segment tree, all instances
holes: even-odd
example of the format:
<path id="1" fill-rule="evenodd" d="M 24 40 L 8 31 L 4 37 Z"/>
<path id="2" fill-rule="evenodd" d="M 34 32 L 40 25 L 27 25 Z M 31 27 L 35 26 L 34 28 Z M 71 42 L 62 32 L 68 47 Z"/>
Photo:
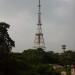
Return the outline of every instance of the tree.
<path id="1" fill-rule="evenodd" d="M 0 22 L 0 74 L 3 75 L 10 75 L 9 69 L 10 70 L 11 70 L 11 66 L 14 67 L 12 66 L 11 53 L 10 54 L 12 47 L 16 46 L 15 45 L 14 41 L 11 39 L 8 33 L 8 28 L 9 30 L 10 25 L 4 22 Z"/>
<path id="2" fill-rule="evenodd" d="M 11 48 L 15 46 L 15 43 L 14 42 L 10 37 L 8 33 L 8 29 L 10 26 L 10 25 L 4 22 L 0 22 L 0 51 L 3 52 L 10 52 L 11 49 L 13 49 Z"/>
<path id="3" fill-rule="evenodd" d="M 44 63 L 44 57 L 45 53 L 42 49 L 38 48 L 40 49 L 34 49 L 24 50 L 23 55 L 24 60 L 26 60 L 25 63 L 27 60 L 27 63 L 32 63 L 32 64 L 36 63 L 34 64 L 40 63 Z"/>

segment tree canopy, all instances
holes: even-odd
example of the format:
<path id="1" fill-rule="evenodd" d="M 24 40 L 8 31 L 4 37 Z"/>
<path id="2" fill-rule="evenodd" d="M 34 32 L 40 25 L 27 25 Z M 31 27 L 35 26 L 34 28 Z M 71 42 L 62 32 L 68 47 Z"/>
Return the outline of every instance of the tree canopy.
<path id="1" fill-rule="evenodd" d="M 3 50 L 7 52 L 11 52 L 10 51 L 12 48 L 13 46 L 14 48 L 15 44 L 13 40 L 11 39 L 8 33 L 8 29 L 10 26 L 10 25 L 4 22 L 0 22 L 0 50 Z"/>

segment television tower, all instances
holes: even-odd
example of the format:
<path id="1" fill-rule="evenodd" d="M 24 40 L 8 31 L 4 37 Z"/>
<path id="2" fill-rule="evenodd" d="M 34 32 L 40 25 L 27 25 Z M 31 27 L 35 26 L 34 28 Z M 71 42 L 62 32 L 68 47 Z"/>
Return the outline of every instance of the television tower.
<path id="1" fill-rule="evenodd" d="M 41 16 L 41 4 L 40 0 L 39 0 L 38 11 L 38 22 L 37 27 L 37 31 L 35 35 L 34 46 L 36 48 L 40 48 L 44 49 L 45 48 L 45 44 L 43 36 L 42 29 Z"/>

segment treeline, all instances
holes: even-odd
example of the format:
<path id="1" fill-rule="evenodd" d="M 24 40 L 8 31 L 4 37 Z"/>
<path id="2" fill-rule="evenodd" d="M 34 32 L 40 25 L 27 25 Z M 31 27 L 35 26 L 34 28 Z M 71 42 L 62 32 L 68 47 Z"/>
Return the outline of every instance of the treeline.
<path id="1" fill-rule="evenodd" d="M 43 63 L 43 64 L 59 64 L 59 65 L 71 65 L 71 64 L 75 64 L 75 52 L 71 50 L 65 51 L 65 53 L 55 53 L 53 51 L 44 51 L 43 49 L 39 48 L 38 49 L 29 49 L 29 50 L 25 50 L 22 53 L 13 53 L 14 56 L 18 58 L 20 58 L 23 59 L 24 58 L 24 60 L 26 60 L 27 61 L 27 64 L 29 62 L 29 63 L 34 63 L 37 64 L 37 63 Z M 21 58 L 22 57 L 22 58 Z"/>
<path id="2" fill-rule="evenodd" d="M 33 49 L 25 50 L 21 53 L 12 53 L 12 52 L 6 56 L 2 56 L 4 57 L 4 60 L 0 60 L 1 63 L 2 61 L 2 64 L 0 64 L 1 72 L 3 67 L 4 68 L 3 71 L 4 73 L 6 73 L 2 75 L 7 75 L 5 74 L 9 75 L 36 75 L 34 74 L 39 75 L 60 75 L 60 71 L 57 72 L 53 67 L 54 66 L 50 64 L 57 64 L 62 66 L 71 65 L 75 64 L 75 52 L 71 51 L 67 51 L 64 53 L 58 54 L 60 53 L 55 53 L 51 51 L 49 51 L 47 52 L 40 48 L 39 48 L 35 50 Z"/>
<path id="3" fill-rule="evenodd" d="M 33 49 L 25 50 L 21 53 L 13 53 L 11 52 L 10 54 L 6 54 L 2 55 L 2 60 L 0 60 L 0 71 L 1 69 L 0 73 L 1 72 L 0 75 L 4 75 L 8 74 L 6 75 L 36 75 L 34 74 L 39 75 L 39 74 L 42 75 L 60 75 L 60 72 L 57 72 L 54 68 L 53 70 L 53 66 L 50 64 L 58 64 L 62 66 L 71 65 L 71 64 L 75 64 L 75 52 L 71 51 L 67 51 L 64 53 L 58 54 L 60 53 L 55 53 L 51 51 L 46 52 L 42 49 L 40 48 L 35 50 Z M 6 74 L 4 74 L 1 74 L 2 72 Z"/>

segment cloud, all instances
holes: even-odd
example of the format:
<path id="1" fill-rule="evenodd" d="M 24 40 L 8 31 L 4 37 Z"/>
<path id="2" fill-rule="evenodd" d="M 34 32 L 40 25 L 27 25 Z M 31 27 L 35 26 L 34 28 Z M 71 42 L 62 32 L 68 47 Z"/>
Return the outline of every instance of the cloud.
<path id="1" fill-rule="evenodd" d="M 49 39 L 47 41 L 47 45 L 49 49 L 50 49 L 50 48 L 54 50 L 60 47 L 61 49 L 60 45 L 65 44 L 69 46 L 71 50 L 72 48 L 74 50 L 75 49 L 74 46 L 75 42 L 74 37 L 75 37 L 74 32 L 75 24 L 74 26 L 75 23 L 74 18 L 75 20 L 75 16 L 73 15 L 75 15 L 74 11 L 75 9 L 74 8 L 75 2 L 72 0 L 66 1 L 68 0 L 53 0 L 52 3 L 52 8 L 50 12 L 49 10 L 49 14 L 47 11 L 48 17 L 47 22 L 49 22 L 45 24 L 47 24 L 46 28 L 47 27 L 46 29 L 48 29 L 47 32 L 47 36 L 46 34 L 47 37 L 45 38 Z M 51 12 L 53 13 L 50 13 Z"/>
<path id="2" fill-rule="evenodd" d="M 64 44 L 68 45 L 69 48 L 74 50 L 75 48 L 74 43 L 75 45 L 75 34 L 74 36 L 75 28 L 74 30 L 75 26 L 75 1 L 73 0 L 41 0 L 42 8 L 41 7 L 42 11 L 42 24 L 44 25 L 42 25 L 45 41 L 47 50 L 54 50 L 59 51 L 59 48 L 60 50 L 62 44 Z M 28 48 L 32 48 L 34 43 L 34 39 L 37 27 L 37 14 L 38 10 L 37 7 L 38 3 L 37 5 L 38 0 L 0 0 L 0 21 L 4 21 L 10 24 L 11 26 L 10 30 L 9 28 L 9 33 L 11 37 L 15 40 L 16 44 L 16 48 L 15 46 L 14 51 L 23 51 L 23 50 Z"/>
<path id="3" fill-rule="evenodd" d="M 11 29 L 9 29 L 9 32 L 11 36 L 15 41 L 16 45 L 16 49 L 15 47 L 14 51 L 22 51 L 29 48 L 32 48 L 32 45 L 31 45 L 33 42 L 32 38 L 33 39 L 34 38 L 33 35 L 34 32 L 33 31 L 34 27 L 33 29 L 33 23 L 34 25 L 32 18 L 33 18 L 31 14 L 31 13 L 28 12 L 30 11 L 23 11 L 19 13 L 17 15 L 11 19 L 10 16 L 8 20 L 5 20 L 11 24 Z"/>

